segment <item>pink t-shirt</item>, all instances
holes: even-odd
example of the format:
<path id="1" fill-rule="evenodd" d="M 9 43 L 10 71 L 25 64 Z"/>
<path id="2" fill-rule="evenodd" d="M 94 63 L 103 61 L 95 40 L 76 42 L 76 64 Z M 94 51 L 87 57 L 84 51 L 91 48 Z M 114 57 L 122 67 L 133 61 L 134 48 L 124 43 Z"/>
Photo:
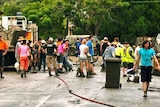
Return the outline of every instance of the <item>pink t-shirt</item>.
<path id="1" fill-rule="evenodd" d="M 26 45 L 22 45 L 18 48 L 18 52 L 20 56 L 20 57 L 24 57 L 28 56 L 28 46 Z"/>
<path id="2" fill-rule="evenodd" d="M 63 53 L 63 44 L 60 44 L 58 47 L 58 53 Z"/>

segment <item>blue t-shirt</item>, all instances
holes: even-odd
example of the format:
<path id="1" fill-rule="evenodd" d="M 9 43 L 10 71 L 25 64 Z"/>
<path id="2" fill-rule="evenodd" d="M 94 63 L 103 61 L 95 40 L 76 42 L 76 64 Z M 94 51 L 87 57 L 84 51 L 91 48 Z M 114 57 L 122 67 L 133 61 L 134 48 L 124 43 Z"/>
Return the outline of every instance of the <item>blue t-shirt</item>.
<path id="1" fill-rule="evenodd" d="M 89 52 L 93 57 L 94 53 L 93 46 L 92 45 L 92 41 L 90 40 L 88 40 L 87 45 L 89 48 Z"/>
<path id="2" fill-rule="evenodd" d="M 149 48 L 151 49 L 140 48 L 139 52 L 140 58 L 140 65 L 143 66 L 152 66 L 152 59 L 155 54 L 156 54 L 154 50 L 155 49 Z"/>

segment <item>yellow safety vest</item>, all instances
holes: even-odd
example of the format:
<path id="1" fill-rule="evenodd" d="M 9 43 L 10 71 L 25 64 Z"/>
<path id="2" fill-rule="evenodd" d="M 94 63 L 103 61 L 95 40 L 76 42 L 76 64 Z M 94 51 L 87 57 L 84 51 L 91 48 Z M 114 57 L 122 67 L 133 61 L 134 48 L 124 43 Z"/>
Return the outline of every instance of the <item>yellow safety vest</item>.
<path id="1" fill-rule="evenodd" d="M 124 62 L 126 62 L 126 58 L 127 60 L 126 55 L 126 49 L 125 48 L 121 48 L 120 53 L 121 57 L 121 61 Z"/>
<path id="2" fill-rule="evenodd" d="M 122 51 L 121 47 L 116 47 L 115 50 L 115 55 L 117 56 L 121 56 L 121 49 Z"/>
<path id="3" fill-rule="evenodd" d="M 126 50 L 126 60 L 127 62 L 132 63 L 134 62 L 134 59 L 131 55 L 130 57 L 129 50 L 132 49 L 133 50 L 132 47 L 129 46 Z M 134 52 L 132 51 L 132 55 L 134 56 Z"/>

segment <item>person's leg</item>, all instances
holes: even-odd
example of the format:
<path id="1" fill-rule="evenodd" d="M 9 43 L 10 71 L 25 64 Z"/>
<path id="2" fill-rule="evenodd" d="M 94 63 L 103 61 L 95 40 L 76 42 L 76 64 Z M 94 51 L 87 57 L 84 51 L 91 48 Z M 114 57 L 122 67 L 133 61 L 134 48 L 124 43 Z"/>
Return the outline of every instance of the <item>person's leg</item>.
<path id="1" fill-rule="evenodd" d="M 45 73 L 46 63 L 46 55 L 43 60 L 43 70 Z"/>
<path id="2" fill-rule="evenodd" d="M 147 93 L 149 84 L 148 82 L 143 82 L 142 84 L 142 88 L 144 93 L 143 97 L 147 97 Z"/>
<path id="3" fill-rule="evenodd" d="M 62 68 L 64 59 L 63 54 L 60 54 L 60 59 L 59 68 L 59 72 L 64 72 L 62 71 L 63 69 Z"/>
<path id="4" fill-rule="evenodd" d="M 20 66 L 21 78 L 23 78 L 24 71 L 25 63 L 25 58 L 24 57 L 20 57 Z"/>
<path id="5" fill-rule="evenodd" d="M 37 60 L 37 54 L 33 54 L 33 65 L 35 71 Z"/>
<path id="6" fill-rule="evenodd" d="M 53 56 L 47 56 L 46 58 L 48 70 L 49 76 L 52 76 L 51 71 L 51 60 L 52 62 L 51 57 Z"/>
<path id="7" fill-rule="evenodd" d="M 1 56 L 0 61 L 0 74 L 1 78 L 4 78 L 3 74 L 4 68 L 4 59 L 5 61 L 4 56 L 3 57 L 1 53 L 0 58 Z"/>
<path id="8" fill-rule="evenodd" d="M 40 72 L 41 68 L 41 67 L 43 59 L 41 55 L 40 54 L 40 59 L 38 63 L 38 69 Z"/>
<path id="9" fill-rule="evenodd" d="M 56 59 L 57 61 L 56 57 L 53 57 L 53 61 L 51 62 L 53 62 L 53 66 L 55 73 L 56 76 L 59 76 L 57 68 L 57 66 Z"/>
<path id="10" fill-rule="evenodd" d="M 26 74 L 27 70 L 28 72 L 29 60 L 27 56 L 24 60 L 25 60 L 24 71 L 24 76 L 27 77 Z"/>

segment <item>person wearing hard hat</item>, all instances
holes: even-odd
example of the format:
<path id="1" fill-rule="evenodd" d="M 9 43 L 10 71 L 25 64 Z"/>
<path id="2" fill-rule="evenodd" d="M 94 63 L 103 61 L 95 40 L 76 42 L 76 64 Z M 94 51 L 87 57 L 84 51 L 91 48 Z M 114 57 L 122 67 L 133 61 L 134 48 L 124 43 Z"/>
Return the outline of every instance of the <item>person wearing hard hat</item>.
<path id="1" fill-rule="evenodd" d="M 48 42 L 45 48 L 45 50 L 47 57 L 46 55 L 46 60 L 48 68 L 49 76 L 53 76 L 51 73 L 52 70 L 51 65 L 52 63 L 55 73 L 56 76 L 59 76 L 57 70 L 56 57 L 57 57 L 56 53 L 57 55 L 57 46 L 53 43 L 53 39 L 51 36 L 48 40 Z"/>
<path id="2" fill-rule="evenodd" d="M 42 63 L 43 61 L 43 70 L 45 73 L 46 63 L 46 54 L 45 50 L 46 42 L 47 41 L 43 40 L 40 42 L 42 43 L 39 49 L 38 50 L 39 54 L 40 52 L 40 59 L 38 65 L 38 69 L 40 72 Z"/>

